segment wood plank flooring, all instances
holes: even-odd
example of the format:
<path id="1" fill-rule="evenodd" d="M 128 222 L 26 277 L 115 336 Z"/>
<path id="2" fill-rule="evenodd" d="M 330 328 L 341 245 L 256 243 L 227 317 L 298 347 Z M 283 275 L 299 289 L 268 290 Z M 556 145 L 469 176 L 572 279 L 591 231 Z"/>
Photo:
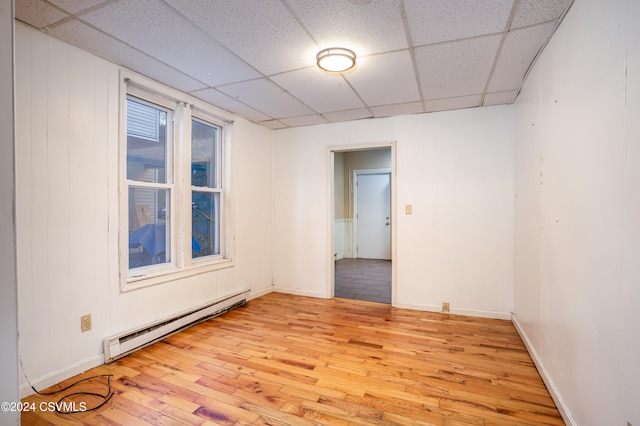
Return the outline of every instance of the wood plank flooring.
<path id="1" fill-rule="evenodd" d="M 49 411 L 24 412 L 22 416 L 22 425 L 394 425 L 560 425 L 564 423 L 511 322 L 398 309 L 384 304 L 343 299 L 328 300 L 272 293 L 225 314 L 200 324 L 108 365 L 99 367 L 56 386 L 61 387 L 81 378 L 102 374 L 114 374 L 110 381 L 115 395 L 98 410 L 76 414 L 60 414 Z M 78 386 L 103 395 L 106 391 L 107 378 L 101 377 Z M 63 394 L 82 389 L 71 389 L 60 395 L 27 397 L 22 402 L 57 401 Z M 75 401 L 86 403 L 88 408 L 99 401 L 80 395 Z"/>

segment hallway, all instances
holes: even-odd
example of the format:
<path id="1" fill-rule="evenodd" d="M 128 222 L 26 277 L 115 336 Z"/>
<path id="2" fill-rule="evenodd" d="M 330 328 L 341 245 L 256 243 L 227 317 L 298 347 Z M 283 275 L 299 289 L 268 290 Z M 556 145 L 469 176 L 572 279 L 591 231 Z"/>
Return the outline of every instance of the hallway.
<path id="1" fill-rule="evenodd" d="M 367 259 L 357 259 L 343 258 L 335 262 L 335 297 L 362 300 L 390 304 L 391 302 L 391 261 L 387 260 Z"/>

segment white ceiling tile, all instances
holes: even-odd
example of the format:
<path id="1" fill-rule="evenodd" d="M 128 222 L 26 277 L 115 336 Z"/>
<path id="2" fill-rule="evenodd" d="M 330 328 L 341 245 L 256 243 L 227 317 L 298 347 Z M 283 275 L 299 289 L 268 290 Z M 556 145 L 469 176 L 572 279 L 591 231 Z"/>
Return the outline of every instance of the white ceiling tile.
<path id="1" fill-rule="evenodd" d="M 44 1 L 38 0 L 20 0 L 15 2 L 15 17 L 19 20 L 39 29 L 44 28 L 56 22 L 69 17 L 69 15 L 57 9 Z"/>
<path id="2" fill-rule="evenodd" d="M 400 6 L 398 0 L 354 1 L 336 0 L 288 0 L 287 2 L 305 27 L 312 35 L 320 49 L 331 47 L 345 47 L 355 51 L 359 55 L 367 55 L 394 50 L 404 49 L 408 47 L 400 11 Z"/>
<path id="3" fill-rule="evenodd" d="M 512 22 L 512 28 L 517 28 L 552 20 L 558 19 L 573 2 L 573 0 L 520 0 Z"/>
<path id="4" fill-rule="evenodd" d="M 288 126 L 293 127 L 304 126 L 311 125 L 324 124 L 328 122 L 328 120 L 322 116 L 318 114 L 312 115 L 287 118 L 283 118 L 278 121 L 280 121 Z"/>
<path id="5" fill-rule="evenodd" d="M 16 0 L 16 19 L 113 62 L 200 98 L 240 116 L 274 129 L 328 121 L 332 122 L 440 110 L 513 102 L 530 65 L 573 0 L 112 0 Z M 315 57 L 319 49 L 337 45 L 351 48 L 359 57 L 354 71 L 338 75 L 324 74 L 315 67 Z M 506 33 L 509 16 L 513 25 Z"/>
<path id="6" fill-rule="evenodd" d="M 425 112 L 422 102 L 412 102 L 410 103 L 397 104 L 391 105 L 387 105 L 371 107 L 375 117 L 382 117 L 402 115 L 412 114 Z"/>
<path id="7" fill-rule="evenodd" d="M 161 62 L 173 64 L 175 68 L 187 72 L 195 78 L 212 86 L 258 77 L 258 73 L 190 23 L 160 0 L 139 0 L 134 2 L 120 2 L 111 4 L 83 15 L 82 19 L 104 31 L 117 33 L 120 40 L 147 53 Z"/>
<path id="8" fill-rule="evenodd" d="M 420 96 L 412 62 L 408 51 L 404 50 L 383 54 L 370 56 L 358 59 L 356 69 L 346 74 L 346 78 L 368 106 L 373 106 L 411 102 L 420 100 Z"/>
<path id="9" fill-rule="evenodd" d="M 263 121 L 259 122 L 259 124 L 270 129 L 274 130 L 286 128 L 290 127 L 286 125 L 277 120 L 266 120 L 268 121 Z"/>
<path id="10" fill-rule="evenodd" d="M 405 0 L 405 7 L 409 29 L 411 35 L 412 43 L 416 46 L 500 32 L 505 30 L 514 0 Z"/>
<path id="11" fill-rule="evenodd" d="M 47 0 L 51 3 L 59 7 L 72 14 L 77 14 L 82 11 L 89 9 L 98 5 L 101 3 L 104 3 L 104 0 Z"/>
<path id="12" fill-rule="evenodd" d="M 372 113 L 366 108 L 361 108 L 359 109 L 333 112 L 324 114 L 322 115 L 331 122 L 335 122 L 348 121 L 367 118 L 373 118 Z"/>
<path id="13" fill-rule="evenodd" d="M 483 93 L 502 35 L 494 35 L 416 48 L 414 52 L 424 99 L 436 99 L 463 96 Z"/>
<path id="14" fill-rule="evenodd" d="M 483 102 L 483 106 L 499 105 L 504 104 L 510 104 L 514 102 L 518 94 L 518 90 L 511 90 L 511 91 L 488 93 L 486 94 Z"/>
<path id="15" fill-rule="evenodd" d="M 279 0 L 265 0 L 261 1 L 249 0 L 192 0 L 188 2 L 181 0 L 167 0 L 173 7 L 220 42 L 224 46 L 232 51 L 265 75 L 269 75 L 281 72 L 313 65 L 315 61 L 316 45 L 291 14 Z"/>
<path id="16" fill-rule="evenodd" d="M 273 118 L 293 117 L 313 114 L 314 112 L 284 90 L 265 78 L 223 86 L 217 88 L 222 92 L 255 109 Z"/>
<path id="17" fill-rule="evenodd" d="M 543 24 L 510 31 L 505 40 L 498 59 L 488 90 L 493 92 L 509 90 L 519 88 L 528 69 L 538 53 L 551 35 L 555 26 L 553 22 Z"/>
<path id="18" fill-rule="evenodd" d="M 325 73 L 316 67 L 311 67 L 287 73 L 280 74 L 270 77 L 273 81 L 312 108 L 321 113 L 331 111 L 353 109 L 365 106 L 364 105 L 341 75 L 335 74 Z"/>
<path id="19" fill-rule="evenodd" d="M 467 108 L 476 107 L 480 106 L 481 99 L 481 95 L 473 95 L 471 96 L 463 96 L 454 98 L 431 100 L 425 102 L 425 109 L 429 112 L 451 110 Z"/>
<path id="20" fill-rule="evenodd" d="M 192 95 L 213 105 L 249 119 L 251 121 L 258 122 L 268 120 L 271 118 L 227 95 L 211 88 L 191 92 Z"/>
<path id="21" fill-rule="evenodd" d="M 176 70 L 165 64 L 160 62 L 129 46 L 98 31 L 79 21 L 73 20 L 49 29 L 49 34 L 62 39 L 80 48 L 93 53 L 116 64 L 123 66 L 180 90 L 187 92 L 205 87 L 203 83 L 196 80 L 183 73 Z"/>

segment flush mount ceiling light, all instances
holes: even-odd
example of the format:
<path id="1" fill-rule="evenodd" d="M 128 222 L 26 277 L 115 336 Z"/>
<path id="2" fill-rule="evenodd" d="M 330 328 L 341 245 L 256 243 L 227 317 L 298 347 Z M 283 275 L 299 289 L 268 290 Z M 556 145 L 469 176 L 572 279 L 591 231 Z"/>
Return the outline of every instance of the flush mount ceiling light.
<path id="1" fill-rule="evenodd" d="M 351 50 L 344 48 L 328 48 L 320 51 L 316 56 L 318 68 L 330 72 L 344 72 L 354 67 L 356 62 L 356 54 Z"/>

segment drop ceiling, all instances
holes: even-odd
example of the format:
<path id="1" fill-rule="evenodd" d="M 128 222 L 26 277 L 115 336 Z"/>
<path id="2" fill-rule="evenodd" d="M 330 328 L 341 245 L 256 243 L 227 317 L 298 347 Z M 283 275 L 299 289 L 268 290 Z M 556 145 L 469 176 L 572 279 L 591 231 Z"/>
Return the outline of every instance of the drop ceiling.
<path id="1" fill-rule="evenodd" d="M 274 129 L 369 118 L 438 111 L 512 103 L 517 96 L 529 69 L 554 32 L 573 0 L 106 0 L 15 0 L 16 19 L 69 43 L 264 126 Z M 315 67 L 315 54 L 326 47 L 347 47 L 358 55 L 356 68 L 344 74 L 328 74 Z"/>

